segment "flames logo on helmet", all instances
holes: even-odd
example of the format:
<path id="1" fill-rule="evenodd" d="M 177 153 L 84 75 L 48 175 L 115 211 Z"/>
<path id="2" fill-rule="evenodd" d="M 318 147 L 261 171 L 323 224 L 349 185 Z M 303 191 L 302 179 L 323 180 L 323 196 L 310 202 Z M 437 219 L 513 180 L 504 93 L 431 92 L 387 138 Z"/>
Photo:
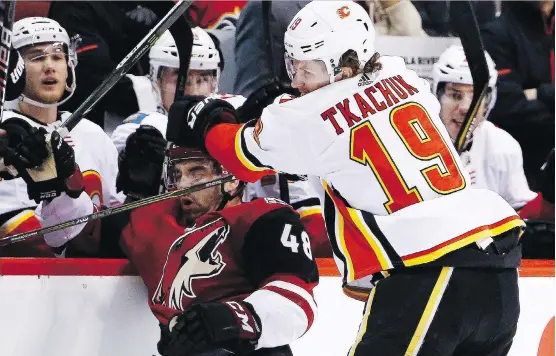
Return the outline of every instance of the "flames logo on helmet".
<path id="1" fill-rule="evenodd" d="M 350 10 L 348 6 L 341 6 L 336 12 L 340 18 L 341 19 L 343 19 L 349 16 L 350 14 Z"/>

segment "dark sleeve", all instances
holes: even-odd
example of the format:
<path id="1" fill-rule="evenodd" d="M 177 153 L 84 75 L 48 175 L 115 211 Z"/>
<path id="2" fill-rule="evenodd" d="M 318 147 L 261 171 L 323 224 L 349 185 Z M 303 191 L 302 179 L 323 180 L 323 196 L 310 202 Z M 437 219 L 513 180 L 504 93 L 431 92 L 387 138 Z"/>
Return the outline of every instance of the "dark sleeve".
<path id="1" fill-rule="evenodd" d="M 268 15 L 262 1 L 249 1 L 241 11 L 236 28 L 235 47 L 235 61 L 237 69 L 234 86 L 234 93 L 247 97 L 253 92 L 273 80 L 276 75 L 281 82 L 289 83 L 284 63 L 284 34 L 289 23 L 298 11 L 306 5 L 308 1 L 278 1 L 268 2 Z M 270 41 L 271 52 L 270 54 L 268 40 Z"/>
<path id="2" fill-rule="evenodd" d="M 537 98 L 547 106 L 547 107 L 552 108 L 555 106 L 555 87 L 553 83 L 543 83 L 545 84 L 541 84 L 537 90 Z"/>
<path id="3" fill-rule="evenodd" d="M 244 258 L 246 271 L 255 285 L 259 285 L 274 275 L 293 275 L 308 283 L 318 282 L 318 270 L 317 265 L 313 258 L 309 238 L 303 227 L 298 214 L 289 208 L 281 208 L 269 212 L 258 218 L 253 224 L 245 237 L 242 253 Z"/>
<path id="4" fill-rule="evenodd" d="M 547 106 L 542 100 L 528 100 L 524 93 L 524 88 L 523 83 L 525 74 L 520 72 L 518 60 L 523 54 L 518 53 L 518 47 L 510 32 L 507 21 L 500 18 L 482 27 L 481 31 L 485 48 L 495 62 L 499 74 L 497 84 L 497 99 L 495 108 L 490 119 L 502 128 L 512 131 L 526 130 L 540 133 L 553 127 L 554 116 L 553 107 Z"/>
<path id="5" fill-rule="evenodd" d="M 132 210 L 112 215 L 102 219 L 101 224 L 99 257 L 104 258 L 124 258 L 128 257 L 122 247 L 123 236 L 122 235 L 125 228 L 129 223 Z"/>
<path id="6" fill-rule="evenodd" d="M 272 74 L 268 59 L 269 56 L 266 51 L 265 35 L 263 29 L 263 6 L 261 1 L 248 1 L 242 10 L 238 19 L 235 37 L 235 45 L 234 54 L 236 66 L 236 75 L 234 85 L 234 93 L 247 97 L 266 82 L 272 78 Z"/>
<path id="7" fill-rule="evenodd" d="M 93 220 L 87 224 L 80 234 L 69 242 L 66 247 L 66 257 L 71 258 L 126 258 L 126 254 L 122 248 L 122 234 L 124 229 L 128 224 L 131 211 L 127 211 L 118 214 L 110 215 L 101 219 Z"/>
<path id="8" fill-rule="evenodd" d="M 99 28 L 102 24 L 98 18 L 99 12 L 84 2 L 68 2 L 58 3 L 54 2 L 49 11 L 49 17 L 59 22 L 68 32 L 70 36 L 77 34 L 83 39 L 78 48 L 78 64 L 76 68 L 77 87 L 72 97 L 60 109 L 74 112 L 81 104 L 102 82 L 115 68 L 118 61 L 122 59 L 125 53 L 112 53 L 116 50 L 111 47 L 111 42 L 105 38 L 106 34 Z M 88 118 L 103 127 L 104 117 L 104 112 L 109 111 L 126 117 L 133 113 L 138 111 L 138 106 L 132 83 L 129 78 L 125 77 L 116 83 L 107 95 L 99 102 L 88 116 Z M 119 46 L 118 50 L 122 50 L 128 46 Z M 116 15 L 113 20 L 117 22 Z"/>

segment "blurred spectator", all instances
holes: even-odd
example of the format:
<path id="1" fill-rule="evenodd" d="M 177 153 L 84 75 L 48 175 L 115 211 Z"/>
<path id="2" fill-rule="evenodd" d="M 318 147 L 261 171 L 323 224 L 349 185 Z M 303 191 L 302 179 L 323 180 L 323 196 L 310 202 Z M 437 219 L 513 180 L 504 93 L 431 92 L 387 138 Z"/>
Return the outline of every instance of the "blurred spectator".
<path id="1" fill-rule="evenodd" d="M 14 22 L 15 21 L 27 17 L 47 17 L 49 9 L 51 2 L 49 1 L 20 1 L 16 3 Z"/>
<path id="2" fill-rule="evenodd" d="M 246 0 L 211 1 L 203 0 L 197 0 L 191 5 L 187 11 L 187 17 L 193 27 L 197 26 L 205 29 L 226 30 L 235 29 L 240 12 L 247 2 Z"/>
<path id="3" fill-rule="evenodd" d="M 554 2 L 520 1 L 520 2 L 504 2 L 501 16 L 488 24 L 481 30 L 485 47 L 495 61 L 499 74 L 497 86 L 498 92 L 498 99 L 490 118 L 495 124 L 509 132 L 521 145 L 524 157 L 524 169 L 531 189 L 538 191 L 539 187 L 538 173 L 549 152 L 554 146 L 554 23 Z"/>
<path id="4" fill-rule="evenodd" d="M 284 66 L 284 48 L 283 37 L 287 26 L 295 14 L 309 2 L 305 1 L 251 1 L 246 4 L 241 13 L 237 24 L 235 50 L 236 75 L 234 89 L 234 93 L 247 97 L 256 90 L 270 82 L 276 77 L 283 83 L 288 83 L 289 79 Z"/>
<path id="5" fill-rule="evenodd" d="M 413 4 L 408 0 L 365 0 L 369 14 L 375 25 L 375 30 L 377 35 L 408 36 L 422 36 L 427 35 L 423 29 L 420 15 Z"/>
<path id="6" fill-rule="evenodd" d="M 63 2 L 52 2 L 49 12 L 49 17 L 57 21 L 66 28 L 70 36 L 77 34 L 81 36 L 82 42 L 77 51 L 80 64 L 77 68 L 76 75 L 79 84 L 73 97 L 61 108 L 73 112 L 98 86 L 116 66 L 147 33 L 157 23 L 157 17 L 148 8 L 138 7 L 137 2 L 126 1 L 110 2 L 99 2 L 65 1 Z M 95 107 L 87 117 L 103 128 L 104 118 L 104 112 L 108 111 L 125 117 L 139 110 L 132 82 L 128 77 L 123 77 Z M 141 68 L 148 68 L 148 63 L 145 67 L 137 66 L 128 73 L 141 75 L 148 73 Z"/>
<path id="7" fill-rule="evenodd" d="M 286 88 L 290 81 L 285 71 L 283 55 L 284 51 L 283 39 L 287 26 L 295 14 L 309 2 L 305 1 L 250 1 L 246 5 L 240 15 L 236 31 L 235 60 L 237 73 L 235 78 L 234 93 L 247 96 L 277 78 Z M 377 34 L 387 35 L 410 36 L 426 35 L 422 29 L 419 15 L 412 3 L 406 0 L 399 0 L 383 1 L 368 0 L 364 1 L 358 1 L 368 12 L 375 22 Z"/>
<path id="8" fill-rule="evenodd" d="M 413 1 L 414 6 L 418 11 L 422 20 L 422 25 L 425 32 L 430 36 L 454 36 L 455 34 L 452 24 L 451 24 L 449 12 L 450 1 Z M 500 4 L 500 0 L 496 1 L 487 1 L 481 0 L 479 1 L 472 1 L 476 17 L 479 24 L 484 24 L 494 19 L 499 11 Z"/>

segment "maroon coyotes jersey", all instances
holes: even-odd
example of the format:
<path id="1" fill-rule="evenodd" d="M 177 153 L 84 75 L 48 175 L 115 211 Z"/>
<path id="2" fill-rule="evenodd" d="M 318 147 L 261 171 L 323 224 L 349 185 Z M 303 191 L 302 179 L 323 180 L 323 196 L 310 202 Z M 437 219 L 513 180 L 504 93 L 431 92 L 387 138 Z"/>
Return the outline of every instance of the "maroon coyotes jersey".
<path id="1" fill-rule="evenodd" d="M 138 209 L 130 215 L 129 222 L 123 231 L 123 240 L 128 255 L 138 270 L 148 289 L 150 307 L 160 322 L 166 324 L 174 314 L 188 309 L 191 304 L 246 297 L 270 280 L 298 280 L 305 284 L 303 288 L 311 290 L 318 280 L 317 267 L 311 256 L 310 243 L 306 238 L 293 241 L 289 238 L 284 239 L 283 231 L 287 230 L 289 237 L 296 228 L 305 236 L 298 214 L 288 205 L 276 199 L 259 199 L 207 214 L 197 219 L 195 225 L 186 229 L 176 222 L 179 206 L 173 200 Z"/>

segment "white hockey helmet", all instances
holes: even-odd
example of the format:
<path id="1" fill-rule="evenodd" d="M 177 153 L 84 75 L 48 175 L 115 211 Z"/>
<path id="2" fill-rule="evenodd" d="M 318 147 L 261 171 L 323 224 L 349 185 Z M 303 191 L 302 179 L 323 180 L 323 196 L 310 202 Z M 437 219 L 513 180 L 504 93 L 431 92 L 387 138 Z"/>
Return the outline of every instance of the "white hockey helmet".
<path id="1" fill-rule="evenodd" d="M 374 44 L 375 38 L 375 31 L 368 13 L 358 4 L 352 1 L 312 1 L 297 13 L 290 23 L 284 36 L 286 66 L 289 67 L 289 60 L 320 60 L 324 62 L 330 79 L 330 83 L 334 83 L 334 77 L 340 72 L 339 61 L 341 56 L 350 49 L 356 52 L 362 68 L 375 52 Z M 288 69 L 289 76 L 292 80 L 292 72 Z"/>
<path id="2" fill-rule="evenodd" d="M 220 74 L 220 65 L 221 61 L 219 52 L 214 42 L 206 31 L 198 27 L 192 28 L 193 36 L 193 45 L 189 68 L 193 70 L 215 70 L 215 85 L 214 92 L 217 92 L 217 86 Z M 161 67 L 179 68 L 179 56 L 177 47 L 173 38 L 168 30 L 155 42 L 149 53 L 150 67 L 150 72 L 151 80 L 155 83 L 159 76 Z"/>
<path id="3" fill-rule="evenodd" d="M 74 93 L 76 86 L 75 68 L 77 65 L 77 57 L 76 48 L 79 42 L 79 38 L 70 39 L 67 32 L 57 21 L 44 17 L 31 17 L 21 19 L 14 23 L 12 33 L 12 44 L 14 48 L 19 50 L 24 47 L 47 43 L 62 43 L 68 62 L 68 79 L 66 85 L 66 91 L 70 92 L 64 99 L 59 102 L 51 104 L 41 103 L 26 97 L 22 94 L 22 100 L 39 107 L 56 107 L 67 101 Z"/>
<path id="4" fill-rule="evenodd" d="M 432 90 L 433 94 L 438 96 L 438 92 L 439 86 L 443 83 L 453 83 L 473 85 L 473 81 L 468 63 L 462 45 L 452 45 L 441 54 L 438 61 L 433 65 L 432 78 Z M 489 72 L 489 77 L 488 90 L 485 103 L 487 107 L 485 116 L 486 118 L 494 106 L 496 101 L 496 83 L 498 74 L 494 62 L 488 53 L 484 51 Z"/>

